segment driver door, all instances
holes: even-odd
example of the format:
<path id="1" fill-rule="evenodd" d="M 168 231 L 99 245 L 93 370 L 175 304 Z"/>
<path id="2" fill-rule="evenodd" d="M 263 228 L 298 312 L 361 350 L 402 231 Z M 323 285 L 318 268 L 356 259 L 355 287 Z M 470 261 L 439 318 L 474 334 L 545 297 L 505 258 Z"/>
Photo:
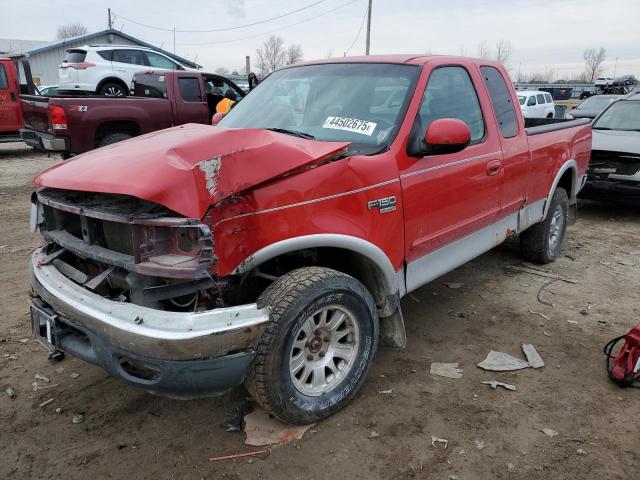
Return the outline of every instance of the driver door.
<path id="1" fill-rule="evenodd" d="M 430 73 L 417 118 L 422 137 L 432 121 L 441 118 L 457 118 L 468 124 L 471 134 L 471 145 L 459 152 L 411 159 L 409 167 L 401 171 L 405 225 L 405 255 L 407 262 L 406 280 L 408 292 L 480 254 L 494 245 L 493 230 L 499 210 L 499 191 L 502 174 L 502 153 L 495 123 L 485 119 L 492 119 L 492 111 L 486 95 L 478 96 L 477 91 L 483 92 L 482 79 L 475 64 L 471 62 L 455 65 L 447 64 L 441 65 L 436 64 Z"/>

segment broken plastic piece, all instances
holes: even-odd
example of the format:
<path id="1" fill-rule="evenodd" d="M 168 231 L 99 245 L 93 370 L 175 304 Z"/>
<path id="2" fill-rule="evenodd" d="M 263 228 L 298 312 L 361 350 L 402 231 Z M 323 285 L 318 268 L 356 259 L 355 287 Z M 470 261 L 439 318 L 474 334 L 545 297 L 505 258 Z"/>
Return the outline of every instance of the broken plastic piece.
<path id="1" fill-rule="evenodd" d="M 446 449 L 448 445 L 448 440 L 446 439 L 433 436 L 432 437 L 432 441 L 431 443 L 433 447 L 437 446 L 437 444 L 440 444 L 444 445 L 445 450 Z"/>
<path id="2" fill-rule="evenodd" d="M 492 389 L 496 390 L 498 386 L 500 386 L 504 388 L 509 390 L 516 391 L 517 389 L 516 385 L 510 384 L 505 383 L 493 380 L 489 381 L 485 381 L 481 383 L 485 384 L 490 385 Z"/>
<path id="3" fill-rule="evenodd" d="M 458 369 L 459 363 L 431 363 L 430 373 L 436 375 L 449 378 L 457 379 L 463 377 L 463 369 L 459 368 Z"/>
<path id="4" fill-rule="evenodd" d="M 245 444 L 253 446 L 263 446 L 281 443 L 287 443 L 295 439 L 301 439 L 306 431 L 316 424 L 297 426 L 286 424 L 271 416 L 264 410 L 260 408 L 256 408 L 252 413 L 248 414 L 244 417 L 245 425 Z"/>
<path id="5" fill-rule="evenodd" d="M 522 349 L 525 355 L 530 366 L 534 368 L 540 368 L 544 366 L 544 362 L 532 344 L 523 344 Z"/>
<path id="6" fill-rule="evenodd" d="M 558 435 L 558 432 L 552 429 L 548 428 L 543 428 L 541 431 L 546 435 L 551 438 L 556 437 L 554 436 Z"/>
<path id="7" fill-rule="evenodd" d="M 481 362 L 477 366 L 483 369 L 493 371 L 506 371 L 523 369 L 529 367 L 529 363 L 505 353 L 494 351 L 490 351 L 486 358 Z"/>

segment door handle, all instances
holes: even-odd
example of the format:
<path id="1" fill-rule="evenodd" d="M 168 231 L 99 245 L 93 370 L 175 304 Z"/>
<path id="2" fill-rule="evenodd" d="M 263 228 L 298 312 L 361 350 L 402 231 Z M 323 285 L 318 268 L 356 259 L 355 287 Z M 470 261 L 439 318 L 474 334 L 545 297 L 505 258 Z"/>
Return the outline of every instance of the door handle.
<path id="1" fill-rule="evenodd" d="M 11 92 L 11 99 L 12 101 L 16 101 L 16 97 L 17 98 L 15 93 L 13 92 Z"/>
<path id="2" fill-rule="evenodd" d="M 500 160 L 493 160 L 488 163 L 486 168 L 487 174 L 487 175 L 492 176 L 497 174 L 501 172 L 502 166 Z"/>

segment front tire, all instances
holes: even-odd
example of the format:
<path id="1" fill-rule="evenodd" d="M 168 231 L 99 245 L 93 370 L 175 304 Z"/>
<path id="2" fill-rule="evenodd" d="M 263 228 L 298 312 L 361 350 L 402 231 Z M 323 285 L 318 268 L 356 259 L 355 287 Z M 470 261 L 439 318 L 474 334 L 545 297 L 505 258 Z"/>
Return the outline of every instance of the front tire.
<path id="1" fill-rule="evenodd" d="M 520 236 L 520 244 L 521 252 L 524 258 L 532 262 L 544 264 L 552 262 L 560 255 L 563 243 L 566 235 L 566 231 L 569 219 L 569 202 L 567 192 L 561 188 L 557 188 L 553 195 L 546 217 L 542 222 L 534 225 L 523 232 Z"/>
<path id="2" fill-rule="evenodd" d="M 131 134 L 125 133 L 115 133 L 107 135 L 101 139 L 97 146 L 100 147 L 116 143 L 132 138 Z"/>
<path id="3" fill-rule="evenodd" d="M 259 341 L 255 360 L 249 370 L 246 381 L 247 388 L 261 406 L 283 421 L 294 424 L 307 424 L 329 416 L 344 407 L 354 396 L 362 385 L 377 347 L 378 335 L 378 321 L 375 304 L 371 295 L 358 280 L 340 272 L 326 268 L 308 267 L 292 271 L 278 279 L 265 290 L 258 300 L 258 307 L 270 307 L 270 321 Z"/>

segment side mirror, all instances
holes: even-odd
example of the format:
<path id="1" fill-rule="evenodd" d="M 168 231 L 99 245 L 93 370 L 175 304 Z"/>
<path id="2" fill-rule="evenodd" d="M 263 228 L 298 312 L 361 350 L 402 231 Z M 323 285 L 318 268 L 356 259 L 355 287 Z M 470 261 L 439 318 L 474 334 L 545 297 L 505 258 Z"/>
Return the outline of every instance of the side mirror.
<path id="1" fill-rule="evenodd" d="M 211 124 L 212 126 L 216 126 L 224 117 L 226 114 L 227 113 L 217 112 L 212 117 Z"/>
<path id="2" fill-rule="evenodd" d="M 452 118 L 441 118 L 433 121 L 426 130 L 424 138 L 425 145 L 425 154 L 430 155 L 453 153 L 460 151 L 467 147 L 470 142 L 471 134 L 469 128 L 466 123 L 458 119 Z"/>

